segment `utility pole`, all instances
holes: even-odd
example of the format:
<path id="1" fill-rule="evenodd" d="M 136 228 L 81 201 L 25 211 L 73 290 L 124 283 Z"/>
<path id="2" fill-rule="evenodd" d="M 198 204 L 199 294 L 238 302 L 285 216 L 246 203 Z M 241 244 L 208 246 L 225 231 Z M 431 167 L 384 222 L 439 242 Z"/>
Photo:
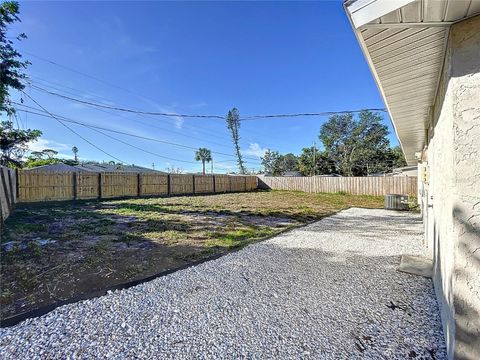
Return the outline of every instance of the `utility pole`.
<path id="1" fill-rule="evenodd" d="M 313 176 L 317 175 L 316 174 L 316 144 L 314 140 L 313 145 Z"/>
<path id="2" fill-rule="evenodd" d="M 214 161 L 212 156 L 211 165 L 211 173 L 213 176 L 214 172 Z"/>
<path id="3" fill-rule="evenodd" d="M 152 162 L 152 169 L 155 170 L 155 164 L 156 163 Z"/>

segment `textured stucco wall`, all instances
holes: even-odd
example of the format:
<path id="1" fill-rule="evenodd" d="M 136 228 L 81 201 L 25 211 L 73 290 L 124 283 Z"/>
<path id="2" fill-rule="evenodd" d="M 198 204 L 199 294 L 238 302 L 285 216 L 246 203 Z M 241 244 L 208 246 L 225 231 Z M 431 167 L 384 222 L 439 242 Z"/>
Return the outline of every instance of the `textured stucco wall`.
<path id="1" fill-rule="evenodd" d="M 425 202 L 434 206 L 425 209 L 427 243 L 432 245 L 435 268 L 434 281 L 442 313 L 445 334 L 450 358 L 463 359 L 480 359 L 480 15 L 453 25 L 450 32 L 445 62 L 434 108 L 432 122 L 429 133 L 428 153 L 429 180 Z"/>

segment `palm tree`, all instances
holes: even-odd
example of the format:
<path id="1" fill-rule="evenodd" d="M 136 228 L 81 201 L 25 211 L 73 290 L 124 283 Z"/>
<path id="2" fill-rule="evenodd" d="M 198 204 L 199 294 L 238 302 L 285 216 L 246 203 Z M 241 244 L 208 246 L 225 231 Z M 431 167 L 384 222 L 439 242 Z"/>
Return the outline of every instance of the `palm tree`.
<path id="1" fill-rule="evenodd" d="M 208 162 L 212 161 L 211 151 L 209 149 L 205 148 L 200 148 L 196 151 L 195 156 L 195 160 L 198 161 L 202 161 L 203 169 L 203 173 L 205 176 L 205 163 Z"/>
<path id="2" fill-rule="evenodd" d="M 77 156 L 78 152 L 78 148 L 75 146 L 73 146 L 72 151 L 74 155 L 74 161 L 77 162 L 78 162 L 78 158 Z"/>

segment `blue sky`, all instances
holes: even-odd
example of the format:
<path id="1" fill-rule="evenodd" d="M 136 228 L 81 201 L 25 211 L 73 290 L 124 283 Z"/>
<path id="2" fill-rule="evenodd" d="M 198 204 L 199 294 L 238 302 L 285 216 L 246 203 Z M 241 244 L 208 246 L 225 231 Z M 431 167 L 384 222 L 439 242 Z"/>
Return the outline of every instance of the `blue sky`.
<path id="1" fill-rule="evenodd" d="M 32 63 L 27 72 L 36 87 L 105 104 L 159 112 L 225 115 L 234 105 L 243 115 L 333 111 L 349 109 L 380 108 L 384 105 L 342 7 L 342 1 L 320 1 L 313 2 L 21 2 L 21 23 L 12 27 L 10 35 L 24 31 L 29 37 L 17 46 Z M 50 95 L 29 85 L 25 91 L 50 112 L 99 126 L 194 147 L 206 147 L 226 155 L 214 153 L 215 170 L 220 173 L 235 169 L 232 144 L 224 122 L 220 120 L 190 119 L 144 116 L 99 110 Z M 265 148 L 297 154 L 315 141 L 325 117 L 253 120 L 241 124 L 241 146 L 249 168 L 260 168 L 259 156 Z M 194 163 L 194 150 L 115 134 L 109 134 L 135 146 L 176 160 L 166 160 L 141 151 L 79 125 L 69 124 L 73 129 L 105 151 L 126 162 L 161 169 L 174 166 L 190 171 L 201 171 L 201 164 Z M 71 157 L 71 146 L 77 145 L 81 159 L 112 160 L 107 156 L 52 119 L 19 112 L 21 126 L 42 129 L 44 136 L 33 148 L 53 148 Z M 385 114 L 393 145 L 397 144 L 390 122 Z M 44 58 L 77 71 L 72 71 L 40 59 Z M 37 107 L 30 99 L 24 98 L 27 105 Z"/>

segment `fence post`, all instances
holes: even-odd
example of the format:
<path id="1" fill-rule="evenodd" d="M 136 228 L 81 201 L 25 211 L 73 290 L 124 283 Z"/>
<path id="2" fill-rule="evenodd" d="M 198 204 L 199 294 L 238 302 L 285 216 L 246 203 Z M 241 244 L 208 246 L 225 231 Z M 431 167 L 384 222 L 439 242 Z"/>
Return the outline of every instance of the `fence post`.
<path id="1" fill-rule="evenodd" d="M 102 173 L 99 173 L 98 176 L 98 198 L 101 199 L 102 197 Z"/>
<path id="2" fill-rule="evenodd" d="M 215 175 L 212 175 L 213 187 L 213 193 L 216 193 L 216 188 L 215 179 Z"/>
<path id="3" fill-rule="evenodd" d="M 16 183 L 16 198 L 18 202 L 19 194 L 19 172 L 18 168 L 15 169 Z"/>
<path id="4" fill-rule="evenodd" d="M 73 199 L 76 200 L 77 200 L 78 194 L 78 176 L 77 172 L 73 172 L 72 177 L 73 175 Z"/>
<path id="5" fill-rule="evenodd" d="M 12 208 L 12 210 L 15 203 L 15 199 L 14 190 L 16 193 L 16 191 L 13 187 L 12 175 L 10 170 L 8 168 L 7 170 L 7 174 L 9 183 L 10 191 L 11 200 Z"/>
<path id="6" fill-rule="evenodd" d="M 142 177 L 140 173 L 138 173 L 137 176 L 137 196 L 140 197 L 141 195 L 141 179 Z"/>
<path id="7" fill-rule="evenodd" d="M 2 183 L 3 188 L 5 193 L 5 199 L 7 204 L 7 208 L 10 213 L 12 210 L 13 204 L 11 204 L 11 199 L 9 195 L 9 191 L 4 174 L 4 169 L 0 167 L 0 175 Z M 8 172 L 7 168 L 5 168 L 5 172 L 7 172 L 7 176 L 8 176 Z M 11 191 L 13 190 L 11 189 L 9 190 Z M 1 203 L 0 205 L 1 207 Z"/>
<path id="8" fill-rule="evenodd" d="M 192 186 L 193 194 L 195 194 L 195 175 L 192 175 Z"/>
<path id="9" fill-rule="evenodd" d="M 171 195 L 171 174 L 168 174 L 167 177 L 167 195 Z"/>

